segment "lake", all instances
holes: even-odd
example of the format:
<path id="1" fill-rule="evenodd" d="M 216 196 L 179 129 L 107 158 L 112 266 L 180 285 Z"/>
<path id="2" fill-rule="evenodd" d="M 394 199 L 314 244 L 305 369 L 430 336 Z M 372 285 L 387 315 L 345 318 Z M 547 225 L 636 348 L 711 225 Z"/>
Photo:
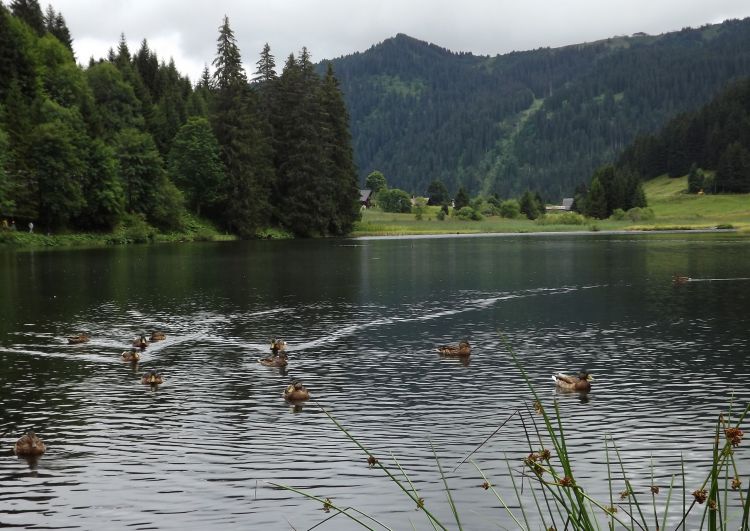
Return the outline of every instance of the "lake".
<path id="1" fill-rule="evenodd" d="M 516 528 L 466 457 L 477 464 L 520 516 L 508 470 L 520 471 L 529 449 L 524 430 L 541 421 L 531 408 L 533 397 L 510 356 L 505 340 L 517 354 L 548 411 L 557 399 L 578 484 L 609 505 L 605 436 L 614 439 L 637 493 L 651 506 L 650 484 L 661 485 L 660 506 L 673 475 L 678 473 L 673 504 L 682 503 L 680 468 L 684 461 L 687 494 L 699 488 L 708 471 L 717 415 L 731 406 L 735 415 L 750 402 L 749 376 L 750 240 L 730 234 L 546 235 L 171 244 L 67 251 L 0 251 L 0 526 L 23 528 L 306 529 L 331 518 L 315 529 L 354 529 L 353 521 L 323 511 L 322 504 L 271 484 L 287 485 L 362 511 L 395 529 L 432 528 L 413 503 L 320 411 L 322 406 L 390 468 L 395 456 L 432 512 L 455 529 L 433 448 L 444 471 L 465 529 Z M 556 392 L 550 374 L 586 367 L 596 377 L 589 395 Z M 47 454 L 33 464 L 7 451 L 25 430 L 33 429 L 47 442 Z M 159 329 L 168 337 L 147 347 L 137 367 L 119 358 L 138 332 Z M 286 371 L 259 365 L 273 337 L 286 339 L 290 361 Z M 469 364 L 439 356 L 435 347 L 465 339 L 473 345 Z M 302 380 L 313 399 L 300 407 L 285 403 L 281 393 L 293 377 Z M 167 381 L 156 389 L 140 384 L 140 375 L 147 369 L 159 369 Z M 87 344 L 69 346 L 65 338 L 85 330 L 92 335 Z M 685 285 L 672 284 L 673 274 L 692 277 Z M 747 441 L 735 452 L 742 465 L 746 451 Z M 625 490 L 621 480 L 612 489 Z"/>

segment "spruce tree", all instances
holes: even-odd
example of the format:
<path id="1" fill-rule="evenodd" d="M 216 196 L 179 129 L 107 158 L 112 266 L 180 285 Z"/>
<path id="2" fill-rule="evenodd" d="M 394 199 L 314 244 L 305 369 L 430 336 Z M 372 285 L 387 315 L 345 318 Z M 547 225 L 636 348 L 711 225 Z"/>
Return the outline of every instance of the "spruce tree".
<path id="1" fill-rule="evenodd" d="M 226 177 L 225 195 L 227 199 L 224 218 L 224 226 L 244 237 L 251 237 L 268 224 L 270 213 L 269 197 L 273 176 L 270 147 L 267 139 L 262 133 L 255 99 L 247 84 L 245 72 L 241 62 L 241 55 L 226 15 L 219 31 L 216 57 L 213 62 L 215 69 L 213 78 L 216 91 L 213 101 L 212 123 L 215 135 L 218 140 Z"/>
<path id="2" fill-rule="evenodd" d="M 598 177 L 595 176 L 592 180 L 591 184 L 585 203 L 585 215 L 599 219 L 604 219 L 608 217 L 608 208 L 606 194 L 605 190 Z"/>
<path id="3" fill-rule="evenodd" d="M 345 234 L 351 231 L 354 222 L 359 216 L 359 191 L 357 183 L 357 173 L 353 158 L 349 128 L 349 116 L 339 86 L 338 81 L 334 75 L 332 66 L 329 61 L 321 92 L 324 115 L 327 119 L 323 129 L 326 143 L 326 154 L 330 168 L 324 177 L 330 181 L 331 197 L 331 209 L 328 222 L 328 233 L 338 235 Z"/>
<path id="4" fill-rule="evenodd" d="M 42 10 L 37 0 L 12 0 L 10 4 L 10 8 L 13 15 L 24 21 L 37 35 L 41 36 L 46 32 L 44 17 Z"/>
<path id="5" fill-rule="evenodd" d="M 276 66 L 274 57 L 271 53 L 269 44 L 265 43 L 263 50 L 261 52 L 260 58 L 256 64 L 257 68 L 253 80 L 261 83 L 273 81 L 278 77 L 275 67 Z"/>

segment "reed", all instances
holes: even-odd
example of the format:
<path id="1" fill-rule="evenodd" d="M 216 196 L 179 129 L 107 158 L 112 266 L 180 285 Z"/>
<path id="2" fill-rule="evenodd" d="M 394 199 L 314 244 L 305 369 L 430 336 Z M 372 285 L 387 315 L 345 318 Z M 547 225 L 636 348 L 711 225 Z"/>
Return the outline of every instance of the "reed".
<path id="1" fill-rule="evenodd" d="M 650 491 L 637 492 L 615 441 L 609 435 L 604 439 L 609 493 L 607 502 L 597 501 L 577 482 L 573 463 L 568 450 L 559 404 L 554 399 L 549 410 L 545 407 L 511 346 L 503 339 L 506 347 L 533 397 L 533 413 L 528 405 L 525 411 L 517 410 L 455 468 L 469 460 L 483 481 L 482 487 L 490 492 L 498 502 L 498 509 L 507 514 L 517 529 L 528 530 L 533 529 L 530 515 L 547 530 L 565 529 L 586 531 L 624 529 L 645 531 L 666 529 L 670 518 L 676 522 L 675 530 L 695 529 L 697 515 L 688 525 L 688 516 L 701 508 L 699 528 L 711 531 L 750 530 L 750 487 L 743 493 L 735 454 L 744 434 L 740 427 L 750 411 L 750 404 L 733 421 L 731 407 L 728 413 L 719 415 L 714 430 L 711 467 L 699 488 L 692 492 L 692 502 L 688 505 L 685 464 L 682 459 L 679 475 L 672 475 L 663 508 L 656 503 L 662 489 L 654 484 L 653 459 L 651 464 Z M 515 469 L 506 458 L 511 486 L 518 509 L 514 510 L 486 473 L 470 457 L 515 415 L 520 416 L 530 453 Z M 389 479 L 423 513 L 432 529 L 463 528 L 459 511 L 437 452 L 431 444 L 438 473 L 443 484 L 453 523 L 441 522 L 419 493 L 417 487 L 395 457 L 391 454 L 392 464 L 388 464 L 375 457 L 371 451 L 325 409 L 321 407 L 323 412 L 347 438 L 351 440 L 366 456 L 370 466 L 382 470 Z M 272 483 L 275 487 L 290 490 L 324 505 L 322 509 L 343 515 L 364 528 L 390 529 L 374 517 L 352 508 L 340 508 L 323 496 L 316 496 L 290 486 Z M 674 507 L 671 503 L 678 490 L 682 490 L 682 506 Z M 618 483 L 624 485 L 624 490 L 616 493 Z M 676 485 L 676 476 L 682 480 Z M 644 500 L 650 495 L 650 503 Z"/>

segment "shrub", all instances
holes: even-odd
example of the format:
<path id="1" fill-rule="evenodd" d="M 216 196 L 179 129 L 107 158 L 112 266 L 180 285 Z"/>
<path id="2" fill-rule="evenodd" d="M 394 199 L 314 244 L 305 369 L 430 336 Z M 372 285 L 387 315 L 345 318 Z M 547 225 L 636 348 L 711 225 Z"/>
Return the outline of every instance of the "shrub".
<path id="1" fill-rule="evenodd" d="M 627 210 L 627 216 L 630 220 L 635 222 L 640 221 L 649 221 L 655 219 L 655 214 L 651 208 L 645 208 L 635 207 Z"/>
<path id="2" fill-rule="evenodd" d="M 557 214 L 550 214 L 535 220 L 536 225 L 584 225 L 586 221 L 583 215 L 573 212 L 565 212 Z"/>
<path id="3" fill-rule="evenodd" d="M 458 211 L 456 215 L 458 219 L 469 221 L 478 221 L 484 218 L 482 215 L 470 206 L 465 206 Z"/>
<path id="4" fill-rule="evenodd" d="M 379 192 L 377 196 L 377 203 L 384 212 L 401 213 L 409 213 L 411 210 L 411 198 L 407 192 L 394 188 L 392 189 L 384 189 Z"/>
<path id="5" fill-rule="evenodd" d="M 626 219 L 626 213 L 623 209 L 619 208 L 618 208 L 613 211 L 611 218 L 612 219 L 617 221 L 621 221 Z"/>
<path id="6" fill-rule="evenodd" d="M 445 211 L 441 209 L 437 214 L 436 217 L 438 220 L 442 221 L 444 220 L 446 215 Z"/>
<path id="7" fill-rule="evenodd" d="M 514 199 L 509 199 L 501 203 L 499 208 L 500 214 L 503 218 L 514 219 L 520 217 L 520 205 L 518 201 Z"/>

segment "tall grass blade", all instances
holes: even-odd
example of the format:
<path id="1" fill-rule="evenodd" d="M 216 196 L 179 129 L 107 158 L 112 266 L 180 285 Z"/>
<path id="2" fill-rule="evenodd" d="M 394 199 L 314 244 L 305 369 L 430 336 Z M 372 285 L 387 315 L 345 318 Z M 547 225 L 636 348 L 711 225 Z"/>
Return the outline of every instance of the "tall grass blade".
<path id="1" fill-rule="evenodd" d="M 430 443 L 437 466 L 444 485 L 449 502 L 450 507 L 456 521 L 459 531 L 462 531 L 462 527 L 460 521 L 457 509 L 452 496 L 451 491 L 441 465 L 435 449 L 434 445 L 430 439 Z"/>

